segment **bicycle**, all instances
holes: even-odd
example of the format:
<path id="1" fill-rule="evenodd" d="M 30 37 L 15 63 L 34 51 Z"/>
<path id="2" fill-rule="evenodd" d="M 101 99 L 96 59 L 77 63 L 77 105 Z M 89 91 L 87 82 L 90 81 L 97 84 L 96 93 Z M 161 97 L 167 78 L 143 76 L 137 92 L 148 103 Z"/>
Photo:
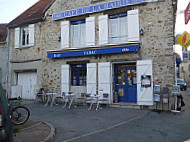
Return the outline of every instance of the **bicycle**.
<path id="1" fill-rule="evenodd" d="M 10 98 L 9 100 L 11 107 L 10 115 L 12 124 L 17 125 L 21 125 L 25 123 L 29 119 L 30 113 L 29 109 L 26 107 L 22 105 L 21 104 L 21 98 Z"/>

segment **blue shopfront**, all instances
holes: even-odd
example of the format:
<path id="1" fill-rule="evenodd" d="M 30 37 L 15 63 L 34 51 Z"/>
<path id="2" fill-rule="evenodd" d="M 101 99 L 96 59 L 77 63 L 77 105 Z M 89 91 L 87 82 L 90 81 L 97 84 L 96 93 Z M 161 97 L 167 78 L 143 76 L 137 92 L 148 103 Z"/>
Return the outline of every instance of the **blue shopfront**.
<path id="1" fill-rule="evenodd" d="M 100 94 L 100 90 L 104 90 L 102 91 L 109 94 L 109 103 L 113 103 L 117 101 L 114 100 L 114 92 L 117 92 L 118 96 L 118 102 L 123 103 L 128 103 L 140 105 L 153 105 L 153 88 L 152 65 L 152 60 L 134 60 L 128 61 L 121 59 L 123 58 L 117 59 L 118 55 L 122 53 L 122 55 L 127 55 L 127 53 L 134 54 L 138 53 L 139 48 L 139 44 L 129 45 L 120 47 L 102 48 L 95 48 L 79 50 L 49 51 L 47 55 L 49 59 L 64 59 L 68 61 L 64 62 L 66 63 L 61 65 L 61 74 L 62 78 L 61 83 L 62 87 L 61 88 L 63 92 L 72 91 L 76 90 L 70 90 L 76 88 L 78 93 L 81 86 L 83 93 L 86 89 L 86 93 L 95 94 Z M 95 57 L 99 57 L 102 55 L 105 57 L 111 56 L 115 59 L 107 58 L 106 62 L 103 60 L 92 58 Z M 142 80 L 142 76 L 150 76 L 149 80 Z M 82 62 L 83 58 L 81 57 L 89 58 L 88 62 Z M 77 59 L 75 58 L 80 57 L 80 59 L 76 61 L 73 61 L 73 58 Z M 74 64 L 69 63 L 72 61 Z"/>
<path id="2" fill-rule="evenodd" d="M 136 64 L 132 63 L 127 63 L 129 64 L 121 64 L 115 65 L 114 70 L 114 80 L 115 92 L 118 92 L 118 101 L 120 102 L 133 103 L 137 103 L 137 87 L 136 70 Z"/>

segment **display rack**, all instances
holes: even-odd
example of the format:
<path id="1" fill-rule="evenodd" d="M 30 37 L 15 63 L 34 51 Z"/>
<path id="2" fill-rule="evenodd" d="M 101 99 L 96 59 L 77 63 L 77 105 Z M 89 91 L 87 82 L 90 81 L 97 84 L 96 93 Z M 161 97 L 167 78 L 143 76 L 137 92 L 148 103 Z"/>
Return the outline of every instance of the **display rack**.
<path id="1" fill-rule="evenodd" d="M 176 85 L 173 85 L 172 90 L 172 95 L 175 96 L 174 103 L 174 110 L 170 110 L 175 113 L 179 113 L 181 111 L 177 110 L 177 96 L 180 95 L 180 86 Z"/>

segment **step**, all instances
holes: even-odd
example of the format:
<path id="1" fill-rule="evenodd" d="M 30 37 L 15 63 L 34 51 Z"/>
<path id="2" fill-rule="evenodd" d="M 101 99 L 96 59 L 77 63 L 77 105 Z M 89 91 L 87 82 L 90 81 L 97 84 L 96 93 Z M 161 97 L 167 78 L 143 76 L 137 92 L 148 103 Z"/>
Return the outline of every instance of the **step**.
<path id="1" fill-rule="evenodd" d="M 113 107 L 124 108 L 129 108 L 140 109 L 142 108 L 138 105 L 133 103 L 114 103 L 109 105 L 111 106 L 109 107 Z"/>

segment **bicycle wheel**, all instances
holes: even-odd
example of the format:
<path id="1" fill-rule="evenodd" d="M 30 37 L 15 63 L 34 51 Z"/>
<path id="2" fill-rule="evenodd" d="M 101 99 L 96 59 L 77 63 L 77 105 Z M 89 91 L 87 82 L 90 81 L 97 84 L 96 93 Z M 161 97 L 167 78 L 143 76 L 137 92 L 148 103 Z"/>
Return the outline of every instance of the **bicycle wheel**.
<path id="1" fill-rule="evenodd" d="M 30 113 L 29 109 L 24 106 L 16 106 L 18 107 L 13 108 L 11 114 L 11 120 L 14 125 L 22 125 L 23 124 L 29 119 Z"/>

